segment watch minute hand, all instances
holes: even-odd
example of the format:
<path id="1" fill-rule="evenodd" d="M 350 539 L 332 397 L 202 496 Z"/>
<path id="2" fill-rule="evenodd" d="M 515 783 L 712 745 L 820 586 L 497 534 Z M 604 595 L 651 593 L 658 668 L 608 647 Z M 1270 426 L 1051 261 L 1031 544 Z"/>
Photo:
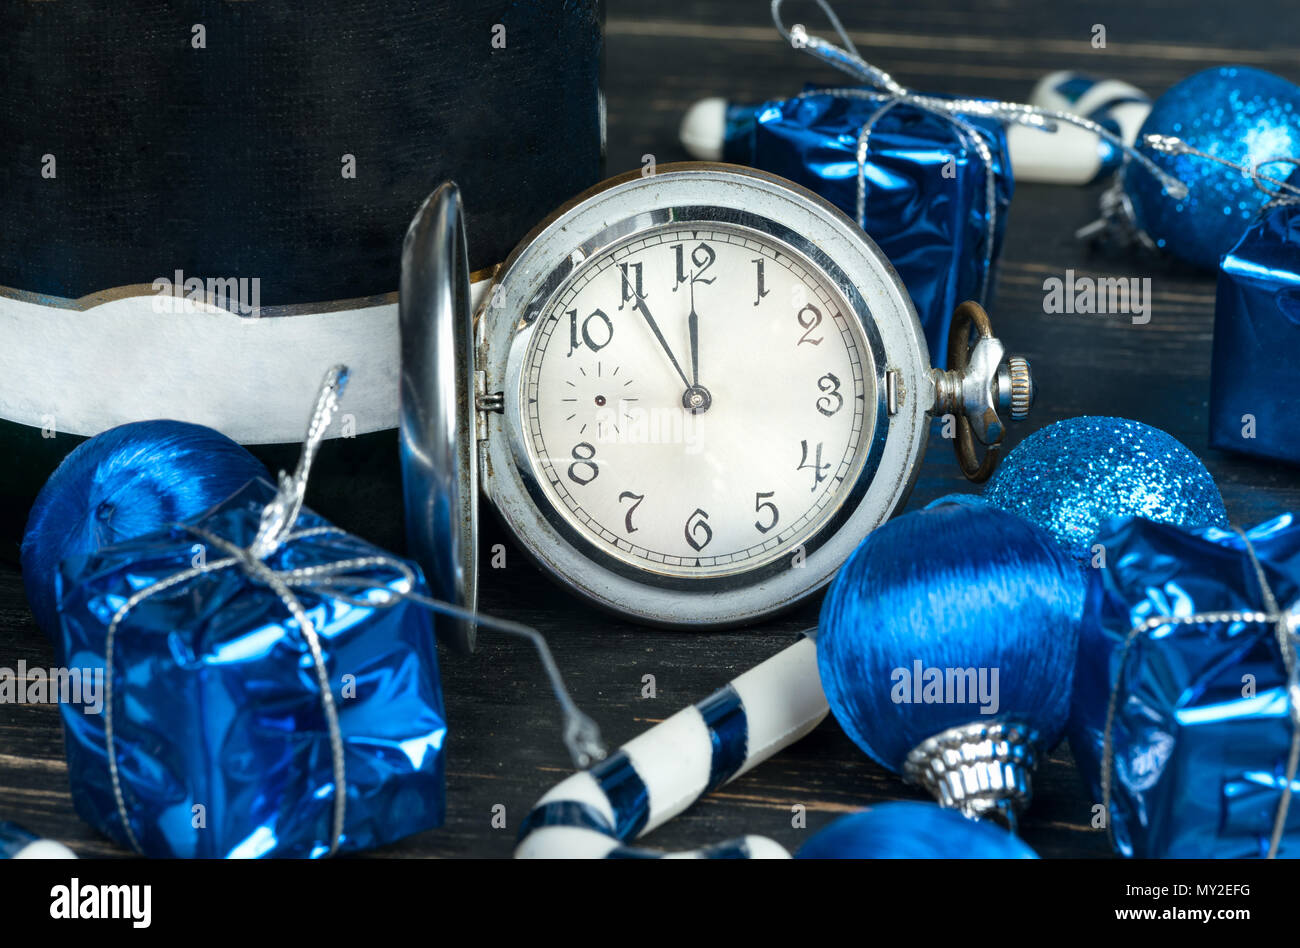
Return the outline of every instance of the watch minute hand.
<path id="1" fill-rule="evenodd" d="M 688 319 L 688 328 L 691 352 L 692 376 L 692 381 L 688 387 L 699 387 L 698 358 L 698 317 L 694 302 L 694 280 L 691 284 L 691 307 Z"/>

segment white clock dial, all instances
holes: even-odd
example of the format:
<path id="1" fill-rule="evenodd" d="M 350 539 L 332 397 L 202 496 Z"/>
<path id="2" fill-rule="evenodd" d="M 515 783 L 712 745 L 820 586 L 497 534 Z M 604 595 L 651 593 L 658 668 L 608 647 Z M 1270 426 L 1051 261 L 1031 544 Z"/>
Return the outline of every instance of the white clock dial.
<path id="1" fill-rule="evenodd" d="M 839 290 L 808 259 L 773 237 L 737 225 L 677 223 L 646 230 L 583 261 L 542 313 L 526 357 L 519 401 L 530 460 L 544 495 L 577 534 L 606 554 L 640 569 L 681 577 L 724 575 L 750 570 L 797 552 L 840 508 L 862 469 L 875 425 L 875 369 L 857 323 Z"/>

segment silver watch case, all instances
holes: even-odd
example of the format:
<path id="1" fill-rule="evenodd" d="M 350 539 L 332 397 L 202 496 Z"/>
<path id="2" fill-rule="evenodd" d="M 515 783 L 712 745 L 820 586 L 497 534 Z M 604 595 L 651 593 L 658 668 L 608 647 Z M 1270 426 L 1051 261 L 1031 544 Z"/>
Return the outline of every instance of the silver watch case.
<path id="1" fill-rule="evenodd" d="M 635 172 L 610 179 L 575 198 L 534 229 L 499 268 L 474 317 L 477 416 L 459 429 L 477 438 L 478 475 L 484 490 L 527 552 L 568 589 L 606 609 L 639 622 L 679 628 L 715 628 L 751 622 L 791 606 L 827 584 L 862 539 L 901 508 L 913 486 L 925 448 L 934 393 L 927 347 L 911 299 L 885 255 L 846 215 L 820 197 L 778 176 L 745 167 L 705 163 L 666 165 L 647 177 Z M 669 576 L 628 566 L 577 534 L 543 494 L 526 448 L 521 377 L 531 340 L 550 301 L 578 266 L 611 244 L 661 224 L 693 221 L 728 223 L 756 229 L 791 246 L 824 272 L 849 303 L 869 348 L 876 403 L 874 436 L 859 474 L 830 519 L 802 545 L 802 560 L 789 556 L 749 571 L 696 579 Z M 466 564 L 461 574 L 472 577 L 473 566 Z"/>

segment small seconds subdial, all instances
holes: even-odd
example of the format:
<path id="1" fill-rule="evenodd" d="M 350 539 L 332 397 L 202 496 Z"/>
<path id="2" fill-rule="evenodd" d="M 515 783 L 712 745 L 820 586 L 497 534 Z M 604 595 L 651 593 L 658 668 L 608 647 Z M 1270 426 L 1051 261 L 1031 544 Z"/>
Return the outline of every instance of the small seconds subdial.
<path id="1" fill-rule="evenodd" d="M 639 234 L 584 261 L 550 301 L 526 357 L 521 403 L 530 456 L 543 489 L 574 532 L 608 555 L 642 569 L 689 577 L 749 571 L 797 551 L 837 512 L 865 459 L 875 421 L 875 375 L 865 345 L 840 293 L 808 259 L 772 237 L 740 227 L 713 224 L 701 229 L 673 223 Z"/>
<path id="2" fill-rule="evenodd" d="M 577 438 L 594 438 L 598 443 L 621 437 L 624 428 L 636 423 L 640 400 L 635 378 L 622 371 L 622 366 L 597 358 L 593 370 L 589 360 L 581 360 L 573 365 L 573 374 L 563 381 L 567 390 L 560 401 L 571 410 L 565 419 Z"/>

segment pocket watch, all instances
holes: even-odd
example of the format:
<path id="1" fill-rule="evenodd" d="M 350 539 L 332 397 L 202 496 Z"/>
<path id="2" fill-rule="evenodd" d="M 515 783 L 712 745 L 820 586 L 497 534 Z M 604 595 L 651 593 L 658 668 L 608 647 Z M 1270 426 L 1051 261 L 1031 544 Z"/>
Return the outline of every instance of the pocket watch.
<path id="1" fill-rule="evenodd" d="M 1002 413 L 1022 419 L 1035 393 L 1026 360 L 1006 357 L 979 305 L 963 303 L 953 317 L 948 368 L 934 370 L 912 302 L 889 261 L 858 225 L 827 201 L 787 180 L 755 169 L 712 163 L 682 163 L 614 177 L 583 193 L 542 221 L 472 294 L 459 191 L 445 183 L 420 208 L 404 240 L 399 305 L 401 348 L 401 444 L 408 541 L 437 595 L 472 610 L 477 602 L 477 495 L 482 488 L 522 547 L 564 587 L 635 622 L 704 629 L 747 623 L 792 605 L 823 587 L 866 534 L 902 508 L 918 473 L 932 414 L 955 416 L 958 462 L 973 481 L 989 476 L 1003 431 Z M 466 620 L 450 631 L 457 644 L 471 649 L 474 629 Z"/>

